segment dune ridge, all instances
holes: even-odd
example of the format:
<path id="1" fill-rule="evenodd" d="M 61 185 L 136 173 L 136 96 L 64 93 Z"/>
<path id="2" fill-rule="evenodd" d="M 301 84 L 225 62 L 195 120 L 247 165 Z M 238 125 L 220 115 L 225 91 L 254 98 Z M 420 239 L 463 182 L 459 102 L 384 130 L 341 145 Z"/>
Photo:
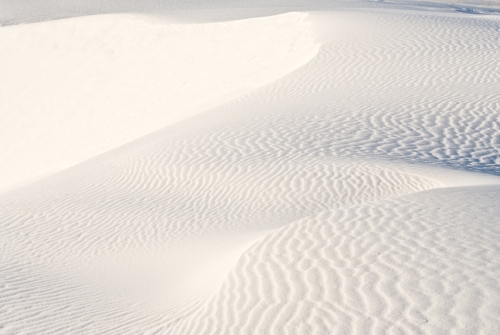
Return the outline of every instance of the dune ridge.
<path id="1" fill-rule="evenodd" d="M 304 13 L 291 13 L 274 18 L 259 18 L 229 22 L 197 24 L 179 24 L 144 15 L 121 14 L 92 16 L 36 23 L 32 28 L 29 24 L 0 28 L 0 70 L 8 80 L 0 82 L 0 111 L 3 122 L 0 126 L 0 153 L 4 158 L 0 173 L 0 189 L 41 174 L 54 173 L 201 112 L 211 105 L 216 106 L 274 80 L 315 56 L 317 45 Z"/>
<path id="2" fill-rule="evenodd" d="M 233 29 L 253 37 L 271 30 L 277 40 L 267 39 L 258 47 L 271 46 L 285 50 L 273 60 L 258 58 L 262 49 L 255 48 L 256 62 L 234 61 L 248 66 L 225 83 L 216 70 L 211 77 L 222 91 L 261 72 L 258 83 L 246 92 L 217 101 L 215 107 L 200 113 L 174 115 L 177 119 L 160 127 L 153 117 L 147 120 L 162 129 L 135 136 L 123 122 L 123 140 L 77 160 L 78 164 L 32 183 L 0 194 L 0 334 L 57 334 L 80 333 L 109 334 L 399 334 L 498 333 L 498 316 L 500 291 L 498 255 L 500 134 L 498 17 L 411 10 L 385 4 L 378 9 L 284 14 L 265 18 L 222 23 L 236 39 Z M 77 22 L 142 22 L 145 32 L 157 29 L 151 18 L 114 15 L 71 19 L 57 24 L 71 25 Z M 181 31 L 198 28 L 214 34 L 213 24 L 176 26 Z M 28 31 L 48 22 L 16 27 Z M 106 118 L 119 124 L 118 115 L 108 114 Z M 184 106 L 179 111 L 189 111 L 187 90 Z M 272 74 L 267 70 L 281 63 Z"/>
<path id="3" fill-rule="evenodd" d="M 498 223 L 489 219 L 500 215 L 497 203 L 499 187 L 473 187 L 433 190 L 419 193 L 391 200 L 327 211 L 290 224 L 271 234 L 248 250 L 237 263 L 219 290 L 208 304 L 196 314 L 172 325 L 171 332 L 187 334 L 242 334 L 271 333 L 304 334 L 368 334 L 406 333 L 419 334 L 450 333 L 476 333 L 495 334 L 500 326 L 497 316 L 498 304 Z M 457 208 L 454 201 L 463 202 L 465 197 L 467 201 L 467 208 Z"/>

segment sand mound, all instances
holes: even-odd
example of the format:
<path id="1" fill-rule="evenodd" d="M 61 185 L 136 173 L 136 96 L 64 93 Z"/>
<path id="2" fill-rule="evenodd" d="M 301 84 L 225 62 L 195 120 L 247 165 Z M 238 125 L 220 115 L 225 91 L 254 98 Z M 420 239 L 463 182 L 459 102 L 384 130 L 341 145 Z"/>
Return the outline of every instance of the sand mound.
<path id="1" fill-rule="evenodd" d="M 59 170 L 83 161 L 120 145 L 191 116 L 269 82 L 295 68 L 315 55 L 317 48 L 305 14 L 291 14 L 276 17 L 208 24 L 170 24 L 158 19 L 134 15 L 102 15 L 1 28 L 0 70 L 8 80 L 0 82 L 0 109 L 3 122 L 0 126 L 0 155 L 5 158 L 0 171 L 0 187 Z"/>
<path id="2" fill-rule="evenodd" d="M 140 15 L 102 15 L 0 28 L 0 35 L 10 42 L 2 46 L 0 66 L 10 79 L 2 82 L 1 155 L 6 158 L 1 175 L 3 185 L 71 164 L 70 168 L 0 194 L 0 334 L 282 334 L 378 334 L 497 333 L 500 290 L 499 274 L 500 124 L 498 17 L 434 11 L 420 11 L 373 4 L 378 10 L 320 11 L 216 23 L 182 24 Z M 42 63 L 33 63 L 34 49 Z"/>

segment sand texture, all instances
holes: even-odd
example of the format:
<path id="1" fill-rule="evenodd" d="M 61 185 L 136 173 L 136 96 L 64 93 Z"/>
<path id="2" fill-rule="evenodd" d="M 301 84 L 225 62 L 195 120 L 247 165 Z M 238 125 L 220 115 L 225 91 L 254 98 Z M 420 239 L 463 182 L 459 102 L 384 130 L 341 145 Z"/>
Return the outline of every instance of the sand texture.
<path id="1" fill-rule="evenodd" d="M 27 0 L 16 3 L 0 2 L 7 9 L 0 17 L 0 158 L 0 334 L 500 334 L 500 21 L 495 4 L 474 2 L 475 11 L 457 10 L 456 4 L 420 2 L 269 2 L 143 3 L 129 1 L 69 6 L 41 1 L 29 13 Z"/>

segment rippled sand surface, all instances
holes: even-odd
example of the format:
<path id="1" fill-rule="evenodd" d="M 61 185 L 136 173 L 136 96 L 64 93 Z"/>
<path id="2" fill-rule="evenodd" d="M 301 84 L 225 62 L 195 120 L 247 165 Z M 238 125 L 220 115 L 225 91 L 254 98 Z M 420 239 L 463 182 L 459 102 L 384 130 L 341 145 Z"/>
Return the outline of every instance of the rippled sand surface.
<path id="1" fill-rule="evenodd" d="M 415 2 L 270 2 L 142 3 L 132 1 L 77 4 L 40 2 L 28 12 L 29 0 L 13 3 L 3 0 L 0 33 L 0 276 L 0 334 L 500 334 L 500 17 L 495 3 L 468 4 Z"/>

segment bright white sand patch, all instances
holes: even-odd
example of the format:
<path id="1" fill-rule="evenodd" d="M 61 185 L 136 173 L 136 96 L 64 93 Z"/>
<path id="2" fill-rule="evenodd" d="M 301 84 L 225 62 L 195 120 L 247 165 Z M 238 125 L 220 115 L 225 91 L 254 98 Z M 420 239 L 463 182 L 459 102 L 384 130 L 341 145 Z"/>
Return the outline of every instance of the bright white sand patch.
<path id="1" fill-rule="evenodd" d="M 71 19 L 56 24 L 117 20 L 107 26 L 111 32 L 125 29 L 123 50 L 133 48 L 125 42 L 133 37 L 149 51 L 137 58 L 150 61 L 137 64 L 128 51 L 112 61 L 92 63 L 103 71 L 114 69 L 145 83 L 168 75 L 155 68 L 178 69 L 157 61 L 155 51 L 167 50 L 148 32 L 180 26 L 179 31 L 165 34 L 166 40 L 189 36 L 199 44 L 186 43 L 199 58 L 189 85 L 180 87 L 183 71 L 164 93 L 159 87 L 145 97 L 161 99 L 169 93 L 181 111 L 192 110 L 192 117 L 183 119 L 184 114 L 156 114 L 180 121 L 36 182 L 0 195 L 0 334 L 372 334 L 497 334 L 500 330 L 498 315 L 500 295 L 499 252 L 500 108 L 498 17 L 396 10 L 375 11 L 295 13 L 259 19 L 204 25 L 172 25 L 137 16 L 108 16 Z M 134 124 L 112 108 L 103 108 L 105 127 L 98 122 L 102 142 L 108 126 L 123 138 L 109 147 L 133 140 Z M 225 65 L 217 50 L 237 50 L 238 36 L 249 36 L 258 50 L 243 49 L 240 60 Z M 256 87 L 245 95 L 218 99 L 205 91 L 236 86 Z M 214 98 L 219 107 L 197 114 L 189 105 Z M 214 38 L 226 32 L 231 45 L 215 42 L 213 51 L 199 35 L 205 33 Z M 123 99 L 140 89 L 133 80 L 119 83 Z M 116 98 L 128 117 L 133 119 L 141 110 Z M 95 101 L 105 101 L 114 94 L 110 86 L 102 86 Z M 98 34 L 85 40 L 106 49 L 115 40 L 100 40 Z M 72 137 L 74 146 L 87 148 L 82 134 Z M 82 80 L 92 78 L 101 85 L 108 79 L 81 73 Z M 47 128 L 43 123 L 29 127 L 33 133 Z M 96 49 L 80 60 L 104 55 Z M 270 50 L 277 58 L 258 60 Z M 226 65 L 240 76 L 223 73 Z M 37 25 L 12 27 L 27 31 Z M 178 66 L 190 61 L 179 56 Z M 125 61 L 137 67 L 130 73 Z M 207 70 L 215 81 L 201 75 Z M 152 72 L 142 79 L 143 68 Z M 81 109 L 81 118 L 92 115 Z M 258 67 L 267 63 L 271 71 Z M 61 129 L 53 128 L 55 138 Z M 197 86 L 199 76 L 205 84 Z"/>
<path id="2" fill-rule="evenodd" d="M 46 173 L 50 173 L 75 164 L 156 130 L 206 110 L 208 104 L 220 104 L 279 77 L 313 57 L 318 50 L 305 14 L 292 13 L 275 17 L 209 24 L 169 24 L 158 19 L 135 15 L 102 15 L 0 28 L 0 71 L 4 80 L 0 81 L 0 156 L 4 159 L 0 170 L 0 188 Z"/>

